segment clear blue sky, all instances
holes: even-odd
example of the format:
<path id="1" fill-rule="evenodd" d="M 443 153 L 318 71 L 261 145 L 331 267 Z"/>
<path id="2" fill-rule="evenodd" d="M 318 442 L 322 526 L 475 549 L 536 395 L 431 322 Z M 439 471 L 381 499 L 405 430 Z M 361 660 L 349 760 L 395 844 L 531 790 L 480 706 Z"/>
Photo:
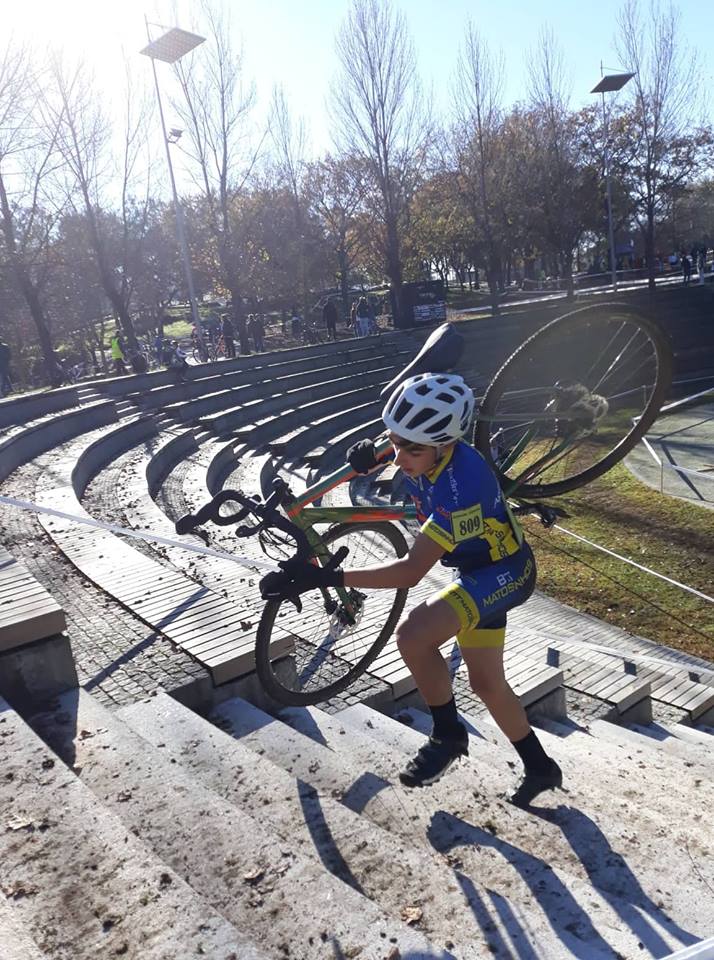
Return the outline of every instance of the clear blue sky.
<path id="1" fill-rule="evenodd" d="M 600 0 L 595 4 L 574 3 L 570 0 L 548 0 L 547 4 L 516 0 L 501 4 L 486 0 L 397 0 L 396 5 L 406 14 L 425 86 L 432 89 L 436 114 L 446 115 L 449 108 L 449 87 L 456 54 L 466 20 L 470 17 L 494 49 L 503 49 L 507 67 L 506 103 L 525 97 L 527 86 L 527 58 L 543 24 L 550 24 L 562 48 L 566 67 L 572 79 L 573 107 L 592 100 L 587 93 L 598 80 L 601 59 L 607 67 L 618 68 L 613 42 L 617 14 L 623 0 Z M 330 146 L 324 103 L 336 66 L 334 35 L 350 4 L 346 0 L 223 0 L 232 15 L 237 40 L 243 40 L 248 75 L 256 81 L 260 109 L 266 108 L 274 82 L 285 85 L 293 111 L 303 115 L 309 123 L 313 148 L 318 152 Z M 166 24 L 190 27 L 192 18 L 200 30 L 199 3 L 190 0 L 5 0 L 2 18 L 4 32 L 31 38 L 40 45 L 52 42 L 64 47 L 71 56 L 82 54 L 96 68 L 98 85 L 111 97 L 120 69 L 120 50 L 132 55 L 146 42 L 143 15 Z M 702 63 L 704 89 L 714 91 L 714 51 L 711 8 L 693 0 L 679 0 L 682 40 L 698 50 Z M 137 70 L 148 71 L 148 62 L 136 56 Z"/>

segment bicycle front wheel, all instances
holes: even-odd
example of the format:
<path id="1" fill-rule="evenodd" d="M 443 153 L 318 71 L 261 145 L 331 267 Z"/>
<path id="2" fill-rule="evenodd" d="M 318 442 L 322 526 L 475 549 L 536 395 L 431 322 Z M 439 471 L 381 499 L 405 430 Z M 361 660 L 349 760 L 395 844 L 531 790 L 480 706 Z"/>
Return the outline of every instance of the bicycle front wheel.
<path id="1" fill-rule="evenodd" d="M 380 653 L 392 634 L 404 607 L 408 589 L 347 588 L 350 599 L 349 610 L 345 609 L 335 589 L 302 594 L 303 611 L 299 614 L 290 601 L 268 601 L 265 605 L 257 633 L 255 658 L 257 674 L 266 692 L 277 701 L 289 705 L 301 706 L 319 703 L 339 694 L 361 675 Z M 371 564 L 390 562 L 406 554 L 407 544 L 402 534 L 393 524 L 360 522 L 335 526 L 323 538 L 332 551 L 341 546 L 348 546 L 347 565 L 358 568 Z M 281 651 L 277 658 L 273 651 L 277 648 Z"/>
<path id="2" fill-rule="evenodd" d="M 522 497 L 547 497 L 569 492 L 595 479 L 619 462 L 647 431 L 655 419 L 671 383 L 671 351 L 668 340 L 656 324 L 627 305 L 610 303 L 580 308 L 550 322 L 521 345 L 500 368 L 484 395 L 474 430 L 474 444 L 495 471 L 505 492 Z"/>

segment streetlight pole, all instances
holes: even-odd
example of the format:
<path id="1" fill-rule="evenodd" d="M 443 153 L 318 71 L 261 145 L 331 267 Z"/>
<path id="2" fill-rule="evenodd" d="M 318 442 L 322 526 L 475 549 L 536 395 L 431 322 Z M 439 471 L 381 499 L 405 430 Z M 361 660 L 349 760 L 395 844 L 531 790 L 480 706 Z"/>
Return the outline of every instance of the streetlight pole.
<path id="1" fill-rule="evenodd" d="M 619 90 L 635 75 L 632 73 L 604 75 L 590 93 L 601 93 L 604 133 L 605 140 L 603 157 L 605 170 L 608 224 L 609 258 L 613 292 L 617 292 L 617 277 L 613 214 L 612 213 L 612 191 L 611 193 L 609 118 L 605 107 L 605 93 Z"/>
<path id="2" fill-rule="evenodd" d="M 155 63 L 157 59 L 170 63 L 176 62 L 192 49 L 204 42 L 205 38 L 174 27 L 157 39 L 152 41 L 148 19 L 145 17 L 148 45 L 139 52 L 149 57 L 151 61 L 156 94 L 171 186 L 179 245 L 189 296 L 194 327 L 201 351 L 205 354 L 203 331 L 201 326 L 186 235 L 183 211 L 178 195 L 171 156 L 170 145 L 171 141 L 167 134 L 165 119 Z"/>

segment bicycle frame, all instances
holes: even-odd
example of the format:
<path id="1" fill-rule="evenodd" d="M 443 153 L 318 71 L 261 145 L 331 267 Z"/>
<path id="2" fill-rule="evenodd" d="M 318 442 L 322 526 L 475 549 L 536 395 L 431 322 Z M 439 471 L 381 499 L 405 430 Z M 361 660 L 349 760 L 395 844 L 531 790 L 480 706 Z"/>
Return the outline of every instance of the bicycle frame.
<path id="1" fill-rule="evenodd" d="M 415 507 L 384 507 L 380 506 L 366 507 L 315 507 L 310 505 L 334 488 L 359 475 L 346 464 L 307 489 L 302 495 L 285 506 L 288 519 L 306 531 L 310 540 L 310 529 L 313 525 L 321 523 L 354 523 L 364 521 L 394 521 L 417 518 Z M 391 447 L 390 441 L 386 438 L 375 445 L 375 452 L 378 458 L 384 455 Z"/>

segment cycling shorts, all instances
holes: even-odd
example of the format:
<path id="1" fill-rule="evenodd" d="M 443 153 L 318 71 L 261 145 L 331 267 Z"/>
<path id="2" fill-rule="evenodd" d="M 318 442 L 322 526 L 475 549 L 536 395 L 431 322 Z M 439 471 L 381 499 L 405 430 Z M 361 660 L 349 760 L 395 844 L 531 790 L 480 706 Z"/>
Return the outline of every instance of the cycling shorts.
<path id="1" fill-rule="evenodd" d="M 456 639 L 461 648 L 498 648 L 504 646 L 507 611 L 524 603 L 534 591 L 536 576 L 536 564 L 530 547 L 525 542 L 523 547 L 515 554 L 495 563 L 467 572 L 459 570 L 457 579 L 440 593 L 439 597 L 448 603 L 457 615 L 461 626 Z"/>

